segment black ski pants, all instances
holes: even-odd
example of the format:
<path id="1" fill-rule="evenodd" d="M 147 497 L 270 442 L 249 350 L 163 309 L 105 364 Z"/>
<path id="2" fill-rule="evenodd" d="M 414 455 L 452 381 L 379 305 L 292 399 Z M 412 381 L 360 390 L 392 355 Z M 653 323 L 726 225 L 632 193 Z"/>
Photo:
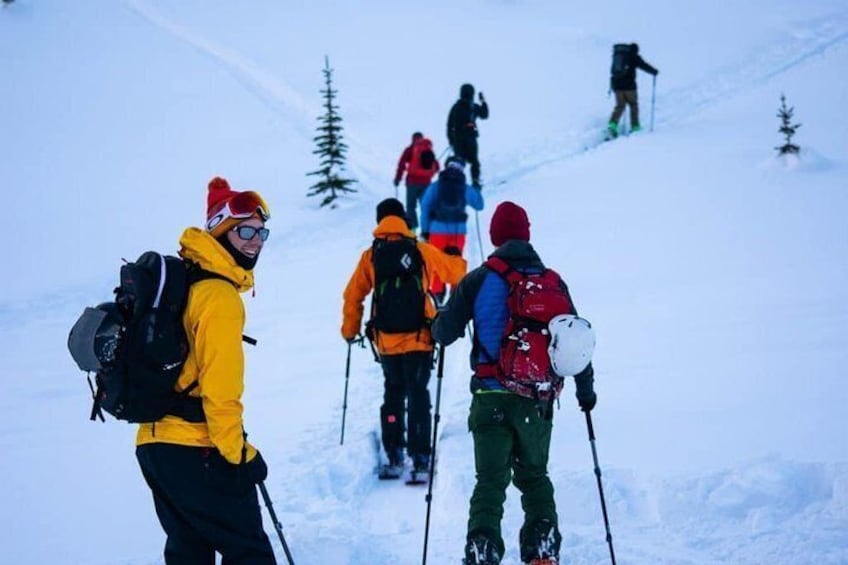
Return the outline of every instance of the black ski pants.
<path id="1" fill-rule="evenodd" d="M 416 351 L 402 354 L 382 356 L 381 363 L 384 375 L 384 401 L 381 407 L 381 426 L 383 445 L 390 459 L 406 445 L 408 453 L 411 457 L 430 454 L 431 414 L 431 403 L 428 385 L 432 369 L 433 353 Z M 403 441 L 406 430 L 407 442 Z"/>
<path id="2" fill-rule="evenodd" d="M 456 138 L 453 148 L 455 155 L 463 159 L 466 163 L 470 164 L 472 184 L 478 185 L 480 181 L 480 176 L 481 168 L 478 155 L 478 144 L 476 135 L 463 135 Z"/>
<path id="3" fill-rule="evenodd" d="M 263 528 L 255 485 L 246 475 L 243 469 L 226 461 L 216 449 L 160 443 L 137 446 L 136 455 L 144 477 L 152 492 L 157 515 L 167 536 L 164 553 L 166 565 L 215 565 L 215 552 L 222 554 L 222 565 L 275 565 L 276 561 L 270 542 Z"/>

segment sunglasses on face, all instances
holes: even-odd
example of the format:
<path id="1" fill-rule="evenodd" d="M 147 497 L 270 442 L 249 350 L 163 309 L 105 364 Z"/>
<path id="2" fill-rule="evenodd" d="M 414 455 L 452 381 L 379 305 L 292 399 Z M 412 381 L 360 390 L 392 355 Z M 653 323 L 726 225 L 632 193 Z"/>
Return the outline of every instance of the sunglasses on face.
<path id="1" fill-rule="evenodd" d="M 258 235 L 261 241 L 265 241 L 269 238 L 270 230 L 264 227 L 259 228 L 247 225 L 239 225 L 232 229 L 235 231 L 240 239 L 247 241 L 251 240 Z"/>

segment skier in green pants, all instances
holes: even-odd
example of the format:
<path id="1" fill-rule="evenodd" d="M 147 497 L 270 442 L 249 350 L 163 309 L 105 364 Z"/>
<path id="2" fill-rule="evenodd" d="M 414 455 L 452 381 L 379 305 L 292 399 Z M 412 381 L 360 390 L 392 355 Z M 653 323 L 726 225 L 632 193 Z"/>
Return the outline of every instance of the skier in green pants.
<path id="1" fill-rule="evenodd" d="M 484 264 L 464 277 L 432 324 L 433 337 L 444 346 L 464 335 L 466 324 L 474 320 L 474 345 L 471 355 L 473 396 L 468 423 L 473 436 L 477 481 L 470 503 L 465 562 L 469 565 L 491 565 L 500 563 L 505 548 L 500 526 L 507 487 L 511 480 L 522 493 L 521 502 L 525 517 L 520 534 L 520 552 L 523 563 L 554 564 L 558 562 L 561 537 L 558 528 L 553 486 L 547 474 L 547 467 L 551 437 L 553 403 L 561 382 L 535 383 L 529 388 L 518 379 L 522 360 L 532 359 L 533 364 L 550 364 L 544 335 L 536 329 L 536 337 L 528 337 L 534 330 L 517 332 L 519 340 L 505 339 L 515 325 L 515 301 L 510 299 L 517 287 L 514 280 L 534 276 L 533 288 L 547 287 L 546 304 L 557 304 L 561 313 L 576 314 L 566 286 L 555 272 L 547 270 L 530 244 L 529 223 L 525 210 L 511 202 L 503 202 L 495 210 L 490 227 L 491 241 L 497 248 Z M 575 377 L 578 403 L 582 410 L 590 411 L 597 401 L 593 388 L 593 369 L 590 363 Z M 504 365 L 516 368 L 505 375 Z M 511 366 L 506 360 L 516 360 Z"/>

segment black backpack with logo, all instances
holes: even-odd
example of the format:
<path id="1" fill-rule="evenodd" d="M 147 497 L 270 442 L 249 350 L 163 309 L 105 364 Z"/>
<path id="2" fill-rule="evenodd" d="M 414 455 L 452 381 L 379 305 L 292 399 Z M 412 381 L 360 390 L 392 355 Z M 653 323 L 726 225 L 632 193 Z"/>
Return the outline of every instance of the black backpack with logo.
<path id="1" fill-rule="evenodd" d="M 452 167 L 447 167 L 439 176 L 436 195 L 430 211 L 431 218 L 443 222 L 467 222 L 468 215 L 466 211 L 466 181 L 464 173 L 459 169 Z"/>
<path id="2" fill-rule="evenodd" d="M 81 370 L 95 373 L 96 389 L 89 379 L 94 400 L 90 418 L 104 420 L 102 409 L 119 420 L 133 423 L 154 422 L 169 414 L 175 415 L 192 422 L 205 421 L 200 399 L 188 395 L 197 385 L 196 381 L 179 394 L 174 388 L 188 354 L 189 346 L 182 320 L 191 283 L 208 278 L 221 278 L 179 258 L 146 251 L 136 262 L 127 263 L 120 268 L 120 284 L 115 290 L 115 300 L 85 310 L 71 330 L 68 340 L 69 351 Z"/>
<path id="3" fill-rule="evenodd" d="M 426 326 L 425 307 L 425 293 L 423 276 L 424 264 L 422 256 L 415 239 L 403 238 L 390 240 L 378 238 L 374 240 L 372 248 L 372 257 L 375 275 L 375 284 L 371 304 L 371 320 L 368 325 L 378 332 L 393 333 L 402 333 L 418 331 Z"/>

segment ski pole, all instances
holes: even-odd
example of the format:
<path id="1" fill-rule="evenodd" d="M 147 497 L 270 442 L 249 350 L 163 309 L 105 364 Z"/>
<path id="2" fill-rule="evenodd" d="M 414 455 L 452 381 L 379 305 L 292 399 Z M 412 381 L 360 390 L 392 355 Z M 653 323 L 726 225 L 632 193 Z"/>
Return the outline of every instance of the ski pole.
<path id="1" fill-rule="evenodd" d="M 655 101 L 656 79 L 656 75 L 653 75 L 652 91 L 651 108 L 651 120 L 650 131 L 653 132 L 654 130 L 654 119 Z"/>
<path id="2" fill-rule="evenodd" d="M 427 507 L 425 526 L 425 532 L 422 565 L 426 565 L 431 509 L 433 483 L 435 467 L 438 425 L 440 420 L 440 400 L 444 367 L 444 363 L 445 349 L 444 345 L 439 345 L 438 351 L 437 388 L 434 417 L 433 434 L 431 445 L 431 451 L 429 471 L 429 479 L 428 492 L 426 497 Z"/>
<path id="3" fill-rule="evenodd" d="M 441 161 L 444 156 L 448 151 L 450 148 L 450 146 L 447 146 L 442 152 L 439 156 L 438 160 Z"/>
<path id="4" fill-rule="evenodd" d="M 348 343 L 348 348 L 345 375 L 345 382 L 343 406 L 343 414 L 341 428 L 341 432 L 340 445 L 343 445 L 344 441 L 344 437 L 347 403 L 349 379 L 350 370 L 351 354 L 352 347 L 354 343 L 362 344 L 362 337 L 360 336 Z"/>
<path id="5" fill-rule="evenodd" d="M 595 437 L 590 412 L 586 410 L 585 414 L 594 463 L 594 472 L 596 476 L 600 497 L 601 506 L 606 530 L 606 540 L 609 546 L 612 565 L 616 565 L 615 556 L 613 546 L 604 494 L 602 486 L 601 475 L 595 443 Z"/>
<path id="6" fill-rule="evenodd" d="M 282 527 L 273 508 L 268 492 L 263 482 L 259 482 L 258 485 L 267 509 L 280 540 L 287 558 L 289 565 L 295 565 L 290 551 L 286 542 L 282 531 Z"/>
<path id="7" fill-rule="evenodd" d="M 475 210 L 475 214 L 476 230 L 478 242 L 478 249 L 480 256 L 481 260 L 481 264 L 485 261 L 482 241 L 480 229 L 479 215 L 479 211 Z"/>

